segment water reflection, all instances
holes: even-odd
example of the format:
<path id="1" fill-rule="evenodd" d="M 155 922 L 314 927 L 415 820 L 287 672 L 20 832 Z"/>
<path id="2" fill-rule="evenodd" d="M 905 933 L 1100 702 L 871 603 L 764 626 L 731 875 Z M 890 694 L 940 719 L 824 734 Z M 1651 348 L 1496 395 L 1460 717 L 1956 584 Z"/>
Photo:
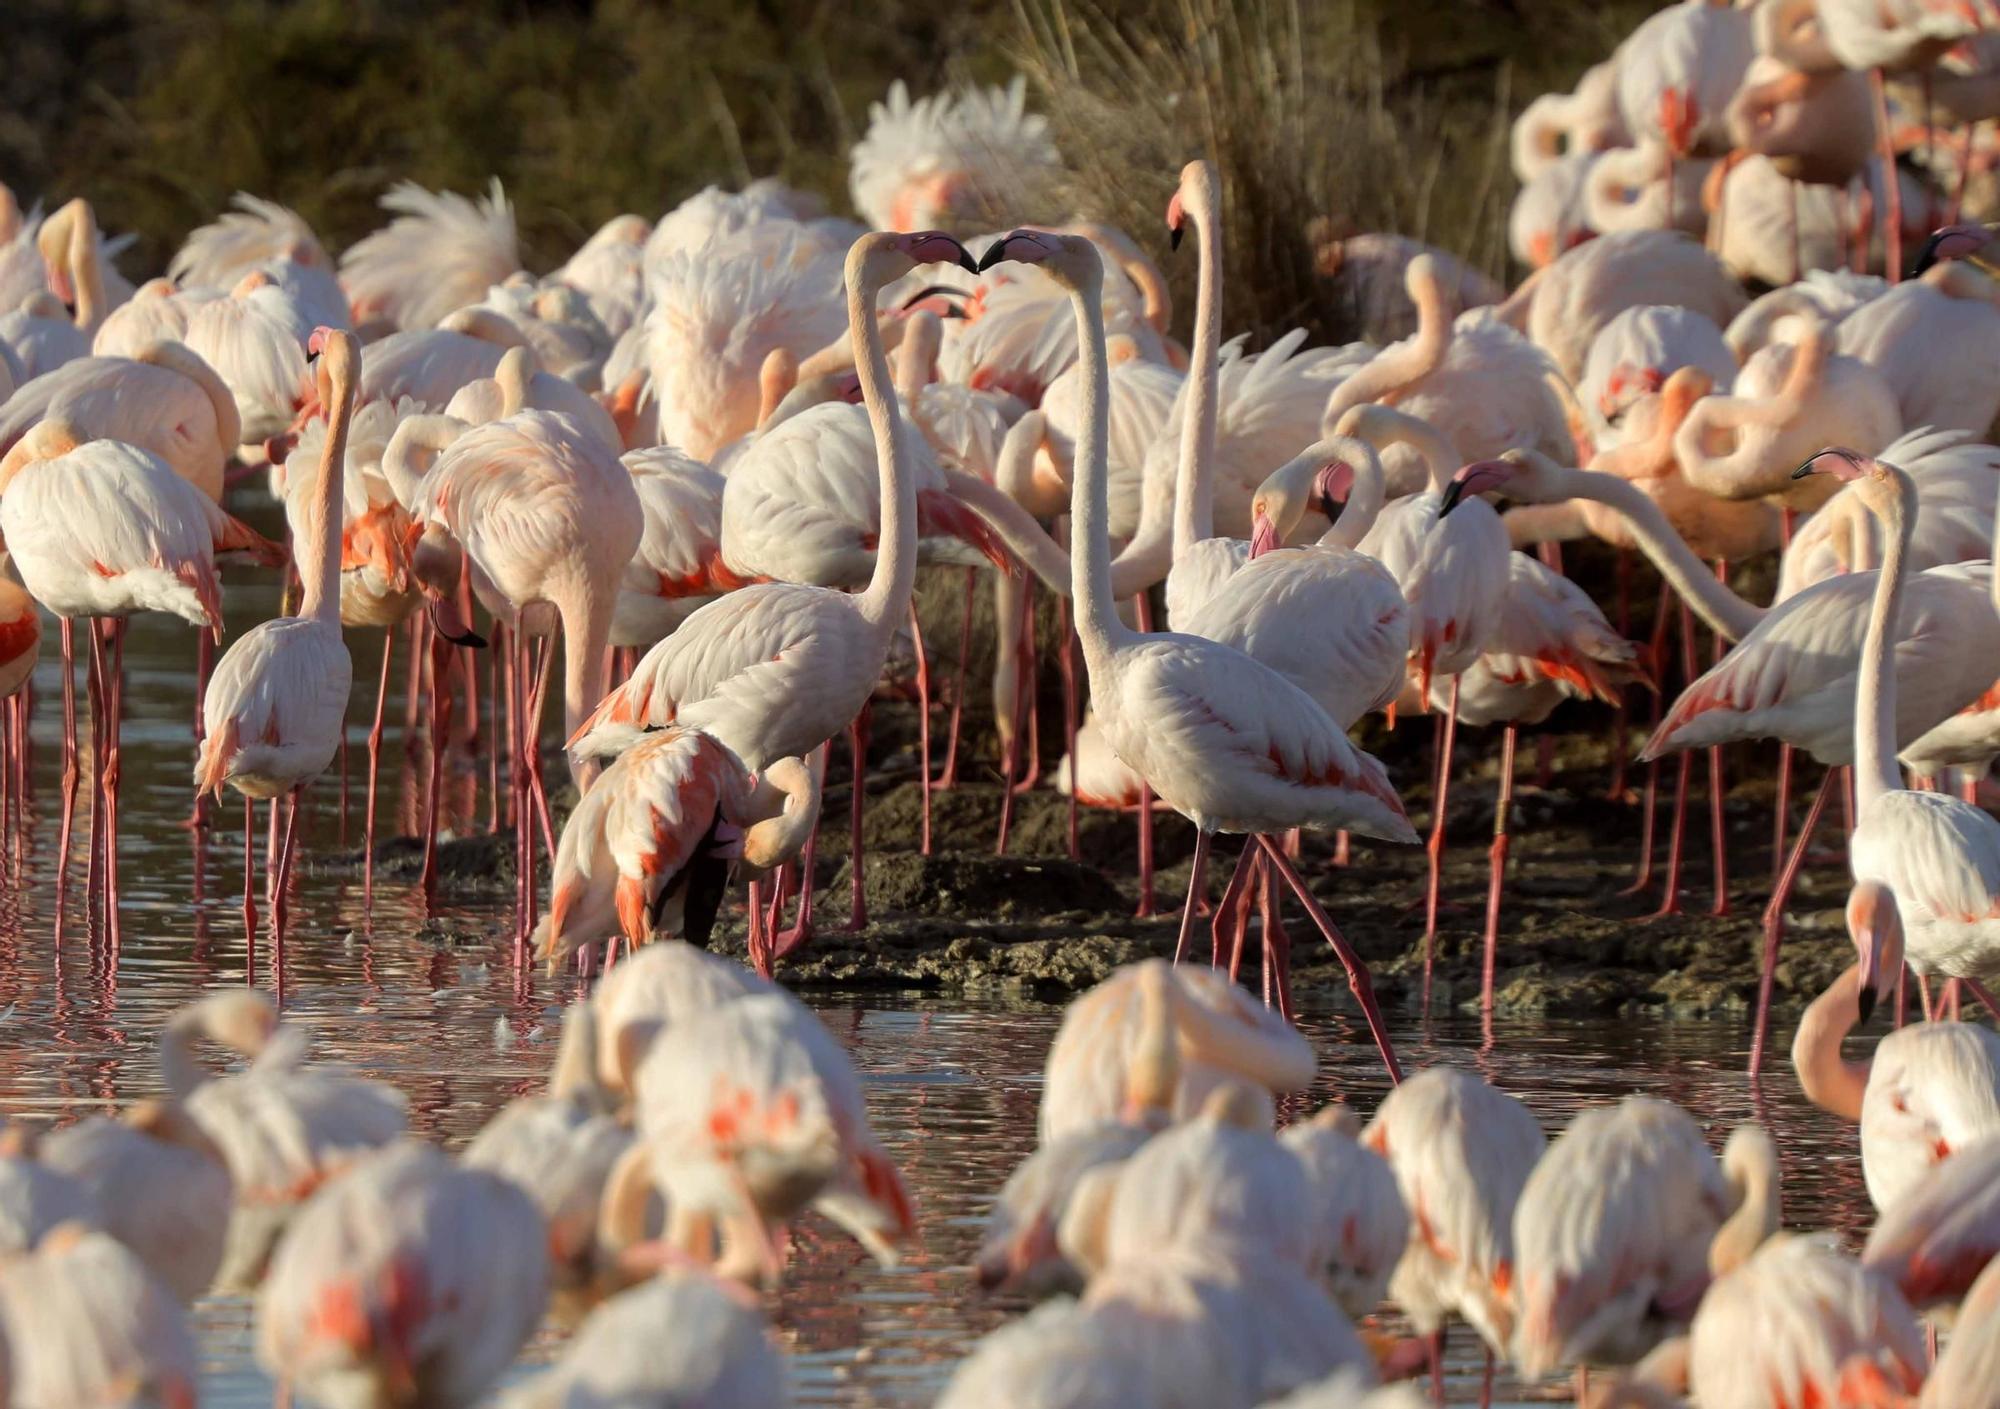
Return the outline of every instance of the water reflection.
<path id="1" fill-rule="evenodd" d="M 0 860 L 0 1086 L 7 1112 L 62 1119 L 159 1090 L 152 1044 L 166 1013 L 209 986 L 244 983 L 242 809 L 223 807 L 206 835 L 178 825 L 188 815 L 192 636 L 170 623 L 134 623 L 125 736 L 124 947 L 114 961 L 85 931 L 78 902 L 61 949 L 51 942 L 60 731 L 56 662 L 42 667 L 25 826 Z M 812 999 L 864 1071 L 875 1126 L 907 1175 L 923 1215 L 924 1245 L 900 1269 L 879 1270 L 846 1238 L 807 1225 L 773 1318 L 792 1351 L 802 1403 L 856 1406 L 926 1406 L 967 1344 L 1019 1308 L 979 1294 L 967 1272 L 985 1202 L 1032 1143 L 1041 1061 L 1060 1014 L 1049 1004 L 873 995 Z M 540 1083 L 553 1056 L 554 1016 L 575 993 L 575 980 L 518 979 L 509 965 L 506 897 L 445 897 L 429 919 L 410 884 L 378 878 L 371 922 L 358 877 L 303 873 L 285 971 L 287 1016 L 309 1028 L 318 1059 L 342 1061 L 405 1090 L 416 1130 L 457 1148 L 504 1102 Z M 1785 1161 L 1788 1225 L 1834 1228 L 1853 1243 L 1869 1217 L 1853 1131 L 1806 1107 L 1782 1069 L 1758 1095 L 1745 1084 L 1742 1024 L 1655 1021 L 1498 1023 L 1488 1044 L 1474 1022 L 1438 1021 L 1425 1030 L 1406 1015 L 1390 1014 L 1406 1063 L 1462 1062 L 1523 1097 L 1552 1133 L 1579 1107 L 1643 1091 L 1692 1109 L 1718 1144 L 1729 1125 L 1757 1116 L 1773 1125 Z M 196 1312 L 208 1361 L 205 1404 L 268 1405 L 271 1391 L 252 1366 L 249 1303 L 206 1301 Z M 1319 1088 L 1293 1112 L 1336 1098 L 1370 1112 L 1386 1089 L 1363 1026 L 1307 1007 L 1304 1020 L 1323 1060 Z M 351 643 L 365 683 L 354 706 L 346 837 L 358 844 L 368 718 L 380 635 L 355 632 Z M 397 831 L 415 827 L 426 758 L 406 752 L 393 726 L 383 756 L 382 809 Z M 331 851 L 343 833 L 335 779 L 313 793 L 312 847 Z M 453 826 L 486 828 L 477 773 L 449 773 Z M 1469 1402 L 1478 1390 L 1472 1339 L 1453 1338 L 1451 1397 Z M 245 622 L 273 610 L 275 595 L 261 588 L 231 596 Z M 1503 1381 L 1503 1403 L 1534 1402 Z M 554 1352 L 546 1336 L 530 1349 L 531 1362 Z"/>

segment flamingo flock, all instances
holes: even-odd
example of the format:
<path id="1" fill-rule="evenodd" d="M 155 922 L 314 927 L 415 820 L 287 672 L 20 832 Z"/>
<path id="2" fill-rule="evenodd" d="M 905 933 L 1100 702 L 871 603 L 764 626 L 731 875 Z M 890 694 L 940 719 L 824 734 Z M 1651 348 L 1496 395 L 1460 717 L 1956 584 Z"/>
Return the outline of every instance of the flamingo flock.
<path id="1" fill-rule="evenodd" d="M 0 189 L 0 827 L 28 825 L 34 712 L 61 708 L 60 828 L 51 911 L 115 967 L 124 931 L 119 820 L 127 622 L 149 612 L 193 626 L 189 825 L 204 848 L 241 796 L 244 978 L 173 1016 L 159 1041 L 163 1096 L 53 1130 L 0 1131 L 0 1387 L 23 1408 L 197 1402 L 186 1303 L 212 1289 L 255 1293 L 257 1357 L 289 1393 L 329 1406 L 784 1405 L 789 1374 L 758 1297 L 784 1281 L 794 1225 L 817 1215 L 888 1266 L 917 1240 L 921 1213 L 870 1120 L 846 1049 L 775 977 L 815 940 L 822 805 L 847 808 L 847 929 L 864 933 L 884 774 L 916 781 L 915 849 L 933 852 L 936 794 L 996 788 L 1003 854 L 1018 792 L 1060 790 L 1073 861 L 1085 806 L 1134 815 L 1140 922 L 1156 913 L 1155 819 L 1177 814 L 1193 836 L 1185 896 L 1155 947 L 1074 1002 L 1048 1056 L 1035 1151 L 999 1191 L 970 1281 L 1043 1300 L 974 1349 L 938 1400 L 951 1409 L 1386 1409 L 1443 1396 L 1443 1342 L 1457 1322 L 1524 1381 L 1575 1375 L 1578 1403 L 1767 1409 L 2000 1406 L 2000 1037 L 1971 1017 L 2000 1009 L 2000 827 L 1983 788 L 2000 746 L 2000 227 L 1986 226 L 2000 9 L 1984 0 L 1688 0 L 1659 9 L 1569 93 L 1537 98 L 1514 125 L 1513 291 L 1440 248 L 1364 235 L 1319 250 L 1373 339 L 1334 348 L 1226 337 L 1230 173 L 1201 158 L 1161 177 L 1165 242 L 1195 266 L 1191 337 L 1177 340 L 1167 277 L 1136 235 L 1066 211 L 1061 152 L 1021 86 L 886 100 L 853 155 L 854 224 L 773 179 L 608 222 L 553 274 L 522 269 L 508 199 L 392 188 L 388 223 L 335 258 L 296 212 L 247 194 L 134 288 L 81 197 L 44 216 Z M 1521 729 L 1549 767 L 1560 729 L 1643 824 L 1635 893 L 1683 910 L 1696 758 L 1705 762 L 1713 916 L 1730 911 L 1729 779 L 1766 739 L 1778 784 L 1748 1065 L 1763 1071 L 1788 904 L 1835 809 L 1855 962 L 1804 1011 L 1789 1053 L 1803 1095 L 1856 1126 L 1875 1226 L 1861 1255 L 1784 1224 L 1777 1148 L 1757 1123 L 1712 1138 L 1696 1115 L 1640 1093 L 1546 1132 L 1521 1100 L 1463 1069 L 1406 1070 L 1367 959 L 1330 912 L 1369 870 L 1350 843 L 1417 844 L 1408 798 L 1427 804 L 1420 1004 L 1430 1007 L 1462 733 L 1500 726 L 1480 965 L 1486 1015 L 1506 956 Z M 326 843 L 313 806 L 338 773 L 344 825 L 356 632 L 375 680 L 360 864 L 372 913 L 389 694 L 423 759 L 420 904 L 437 900 L 450 778 L 478 771 L 511 867 L 514 982 L 576 986 L 547 1093 L 520 1097 L 459 1156 L 412 1137 L 394 1089 L 311 1061 L 282 1003 L 300 860 Z M 1294 1020 L 1289 905 L 1335 956 L 1393 1089 L 1373 1113 L 1301 1109 L 1318 1060 Z M 288 610 L 225 639 L 223 574 L 282 570 Z M 579 1329 L 561 1362 L 489 1399 L 545 1315 Z M 914 759 L 870 749 L 876 706 L 915 695 Z M 994 662 L 990 755 L 967 674 L 983 630 Z M 1063 755 L 1042 765 L 1042 666 L 1058 675 Z M 60 640 L 59 707 L 34 688 L 49 623 Z M 1638 556 L 1659 575 L 1649 640 L 1632 607 Z M 1895 1022 L 1862 1063 L 1842 1046 L 1879 1008 Z M 1391 731 L 1428 714 L 1428 779 Z M 925 602 L 959 612 L 956 647 L 926 638 Z M 1398 1341 L 1372 1321 L 1387 1302 L 1417 1334 Z M 1821 776 L 1796 828 L 1793 790 L 1806 768 Z M 1254 932 L 1262 994 L 1237 983 Z M 561 731 L 544 724 L 560 651 Z M 211 1074 L 200 1043 L 245 1063 Z"/>

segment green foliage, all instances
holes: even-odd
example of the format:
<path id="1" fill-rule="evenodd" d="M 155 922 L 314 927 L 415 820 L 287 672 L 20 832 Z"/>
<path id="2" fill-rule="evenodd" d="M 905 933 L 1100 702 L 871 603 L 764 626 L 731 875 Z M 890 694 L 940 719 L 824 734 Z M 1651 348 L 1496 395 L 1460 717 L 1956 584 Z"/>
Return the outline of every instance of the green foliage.
<path id="1" fill-rule="evenodd" d="M 959 76 L 995 81 L 1022 67 L 1078 172 L 1078 209 L 1118 221 L 1151 244 L 1177 167 L 1197 152 L 1216 156 L 1231 181 L 1233 313 L 1264 334 L 1303 320 L 1326 332 L 1334 320 L 1312 271 L 1305 224 L 1316 213 L 1432 238 L 1497 270 L 1508 198 L 1503 128 L 1510 97 L 1569 82 L 1654 4 L 1614 0 L 982 0 L 942 5 L 900 0 L 215 0 L 7 0 L 7 60 L 0 64 L 0 181 L 52 200 L 88 192 L 106 229 L 140 234 L 130 271 L 159 269 L 185 230 L 212 217 L 239 188 L 295 205 L 337 249 L 381 222 L 374 200 L 396 178 L 472 193 L 497 173 L 515 202 L 529 267 L 551 267 L 602 221 L 624 210 L 655 215 L 701 185 L 776 173 L 846 209 L 846 152 L 893 77 L 923 93 Z"/>

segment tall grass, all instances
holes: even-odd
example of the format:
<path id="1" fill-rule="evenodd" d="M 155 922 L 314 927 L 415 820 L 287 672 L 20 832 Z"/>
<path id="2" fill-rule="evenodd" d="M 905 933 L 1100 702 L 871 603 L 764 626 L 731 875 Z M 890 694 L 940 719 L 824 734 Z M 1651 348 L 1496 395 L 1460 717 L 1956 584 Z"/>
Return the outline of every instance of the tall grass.
<path id="1" fill-rule="evenodd" d="M 1498 270 L 1505 203 L 1504 122 L 1516 100 L 1573 77 L 1659 0 L 1063 0 L 527 0 L 6 0 L 0 22 L 0 178 L 26 196 L 92 195 L 105 226 L 141 236 L 129 272 L 157 270 L 182 235 L 242 188 L 296 205 L 337 249 L 379 223 L 375 197 L 399 177 L 471 192 L 499 174 L 515 202 L 530 268 L 550 268 L 603 219 L 628 210 L 654 215 L 705 183 L 776 173 L 846 209 L 846 153 L 892 78 L 928 92 L 954 77 L 995 81 L 1022 67 L 1078 171 L 1072 194 L 1080 212 L 1116 220 L 1164 252 L 1159 220 L 1177 168 L 1197 152 L 1215 156 L 1229 181 L 1232 323 L 1265 335 L 1299 323 L 1339 336 L 1339 309 L 1312 271 L 1307 226 L 1316 215 L 1428 237 Z"/>

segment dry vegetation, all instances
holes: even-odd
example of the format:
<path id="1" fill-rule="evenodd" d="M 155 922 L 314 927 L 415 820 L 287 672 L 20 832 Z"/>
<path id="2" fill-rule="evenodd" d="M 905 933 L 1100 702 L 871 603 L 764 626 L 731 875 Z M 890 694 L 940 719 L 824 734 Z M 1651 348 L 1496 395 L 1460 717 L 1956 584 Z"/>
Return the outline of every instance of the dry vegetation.
<path id="1" fill-rule="evenodd" d="M 375 224 L 374 197 L 397 177 L 471 191 L 498 173 L 516 202 L 530 267 L 549 267 L 602 220 L 627 209 L 653 214 L 703 184 L 774 171 L 845 208 L 845 152 L 892 77 L 923 91 L 954 77 L 994 79 L 1021 68 L 1077 168 L 1077 206 L 1158 242 L 1158 216 L 1178 163 L 1203 149 L 1220 158 L 1231 180 L 1233 315 L 1262 334 L 1300 322 L 1336 332 L 1302 232 L 1319 212 L 1434 239 L 1497 271 L 1508 199 L 1503 118 L 1528 95 L 1571 80 L 1656 3 L 1640 0 L 978 0 L 955 5 L 843 0 L 543 0 L 7 0 L 8 55 L 0 67 L 0 179 L 29 194 L 91 193 L 108 228 L 139 233 L 131 271 L 157 268 L 180 235 L 244 188 L 296 205 L 338 247 Z"/>

